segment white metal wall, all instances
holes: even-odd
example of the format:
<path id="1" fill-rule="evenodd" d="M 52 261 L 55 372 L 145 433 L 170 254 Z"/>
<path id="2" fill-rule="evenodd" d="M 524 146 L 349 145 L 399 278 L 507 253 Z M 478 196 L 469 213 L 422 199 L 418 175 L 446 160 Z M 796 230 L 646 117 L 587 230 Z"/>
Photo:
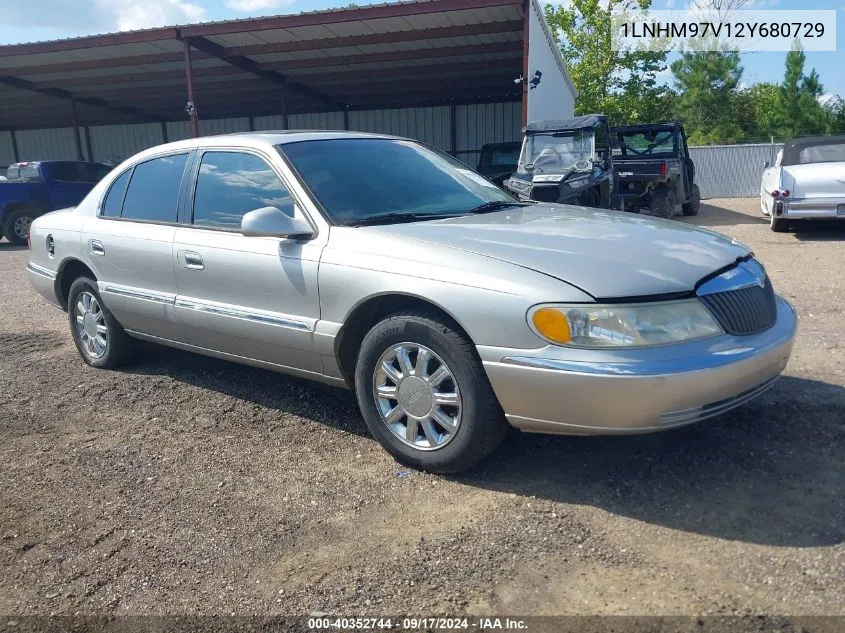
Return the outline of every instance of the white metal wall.
<path id="1" fill-rule="evenodd" d="M 461 105 L 456 107 L 456 156 L 469 165 L 475 165 L 481 148 L 485 143 L 519 141 L 521 137 L 521 104 L 517 102 Z M 349 127 L 353 130 L 399 135 L 417 139 L 447 151 L 452 151 L 451 110 L 449 106 L 356 111 L 349 112 Z M 160 123 L 140 123 L 129 125 L 94 126 L 89 128 L 93 161 L 124 160 L 137 152 L 164 142 Z M 76 159 L 75 141 L 72 128 L 16 131 L 20 160 L 39 160 Z M 289 129 L 309 129 L 342 130 L 344 126 L 344 113 L 338 111 L 288 115 Z M 199 120 L 200 135 L 223 134 L 249 130 L 249 118 Z M 185 120 L 166 123 L 167 141 L 173 141 L 190 138 L 190 124 Z M 256 116 L 253 121 L 254 130 L 284 129 L 283 116 Z M 9 132 L 0 132 L 0 167 L 14 161 Z M 80 128 L 83 149 L 87 157 L 85 129 Z"/>
<path id="2" fill-rule="evenodd" d="M 528 91 L 528 121 L 567 118 L 573 116 L 576 91 L 563 62 L 558 45 L 545 20 L 542 8 L 537 0 L 532 0 L 530 4 L 529 21 L 529 47 L 527 80 L 533 78 L 537 71 L 542 73 L 539 84 Z"/>
<path id="3" fill-rule="evenodd" d="M 160 123 L 145 123 L 132 125 L 117 125 L 90 127 L 89 132 L 91 143 L 92 159 L 99 162 L 114 161 L 119 162 L 142 150 L 163 143 L 163 137 Z"/>
<path id="4" fill-rule="evenodd" d="M 456 120 L 456 157 L 472 167 L 477 164 L 481 147 L 487 143 L 521 141 L 521 103 L 517 102 L 463 105 L 457 107 Z"/>
<path id="5" fill-rule="evenodd" d="M 349 116 L 349 125 L 351 130 L 397 135 L 416 139 L 445 150 L 449 151 L 451 140 L 451 112 L 449 106 L 433 107 L 356 111 L 351 112 Z"/>
<path id="6" fill-rule="evenodd" d="M 16 131 L 16 136 L 20 160 L 76 160 L 76 149 L 73 128 L 57 128 L 55 129 L 27 130 Z M 84 134 L 84 130 L 80 129 L 80 135 Z"/>
<path id="7" fill-rule="evenodd" d="M 0 134 L 0 168 L 1 168 L 15 161 L 11 132 L 3 131 Z"/>

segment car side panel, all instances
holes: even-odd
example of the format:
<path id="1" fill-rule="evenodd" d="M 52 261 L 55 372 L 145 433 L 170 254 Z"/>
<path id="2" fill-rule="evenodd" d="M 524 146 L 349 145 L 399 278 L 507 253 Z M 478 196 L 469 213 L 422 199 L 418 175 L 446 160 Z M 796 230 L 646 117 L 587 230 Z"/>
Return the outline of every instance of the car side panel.
<path id="1" fill-rule="evenodd" d="M 174 304 L 176 293 L 176 284 L 173 266 L 173 241 L 176 228 L 172 225 L 105 219 L 96 216 L 86 218 L 79 250 L 97 277 L 99 290 L 106 305 L 125 329 L 155 336 L 177 339 L 183 334 L 174 317 Z"/>

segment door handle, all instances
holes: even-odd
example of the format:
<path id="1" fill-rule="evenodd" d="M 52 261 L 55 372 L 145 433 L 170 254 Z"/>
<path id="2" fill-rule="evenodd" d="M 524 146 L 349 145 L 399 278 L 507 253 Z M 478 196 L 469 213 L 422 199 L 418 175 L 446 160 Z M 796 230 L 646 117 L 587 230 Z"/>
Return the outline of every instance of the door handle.
<path id="1" fill-rule="evenodd" d="M 103 243 L 100 240 L 92 239 L 89 242 L 89 252 L 94 255 L 103 256 L 105 255 L 105 251 Z"/>
<path id="2" fill-rule="evenodd" d="M 182 266 L 187 269 L 200 270 L 204 270 L 204 261 L 200 254 L 192 251 L 180 251 L 179 253 Z"/>

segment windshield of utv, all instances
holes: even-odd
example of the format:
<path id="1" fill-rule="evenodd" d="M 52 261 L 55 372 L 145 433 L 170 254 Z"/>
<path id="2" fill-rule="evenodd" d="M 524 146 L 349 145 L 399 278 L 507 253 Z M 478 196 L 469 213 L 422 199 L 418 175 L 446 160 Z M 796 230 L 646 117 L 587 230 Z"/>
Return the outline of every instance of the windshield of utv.
<path id="1" fill-rule="evenodd" d="M 541 133 L 528 135 L 525 140 L 519 164 L 520 171 L 528 171 L 537 174 L 565 174 L 571 171 L 579 161 L 591 161 L 594 153 L 594 130 L 585 130 Z"/>
<path id="2" fill-rule="evenodd" d="M 640 157 L 657 158 L 665 158 L 677 156 L 679 151 L 679 136 L 675 130 L 650 130 L 623 132 L 618 133 L 618 141 L 613 151 L 614 155 L 632 158 Z"/>

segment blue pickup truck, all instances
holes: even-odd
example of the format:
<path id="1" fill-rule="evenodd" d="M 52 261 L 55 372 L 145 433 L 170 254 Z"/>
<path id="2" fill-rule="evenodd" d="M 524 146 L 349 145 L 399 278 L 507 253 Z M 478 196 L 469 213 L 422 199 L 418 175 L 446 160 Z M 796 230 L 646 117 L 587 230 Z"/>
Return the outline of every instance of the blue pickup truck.
<path id="1" fill-rule="evenodd" d="M 13 244 L 21 245 L 27 242 L 31 221 L 37 217 L 51 211 L 77 205 L 94 186 L 102 178 L 111 170 L 110 166 L 98 163 L 74 161 L 15 162 L 6 169 L 5 181 L 0 177 L 0 239 L 4 236 Z"/>

